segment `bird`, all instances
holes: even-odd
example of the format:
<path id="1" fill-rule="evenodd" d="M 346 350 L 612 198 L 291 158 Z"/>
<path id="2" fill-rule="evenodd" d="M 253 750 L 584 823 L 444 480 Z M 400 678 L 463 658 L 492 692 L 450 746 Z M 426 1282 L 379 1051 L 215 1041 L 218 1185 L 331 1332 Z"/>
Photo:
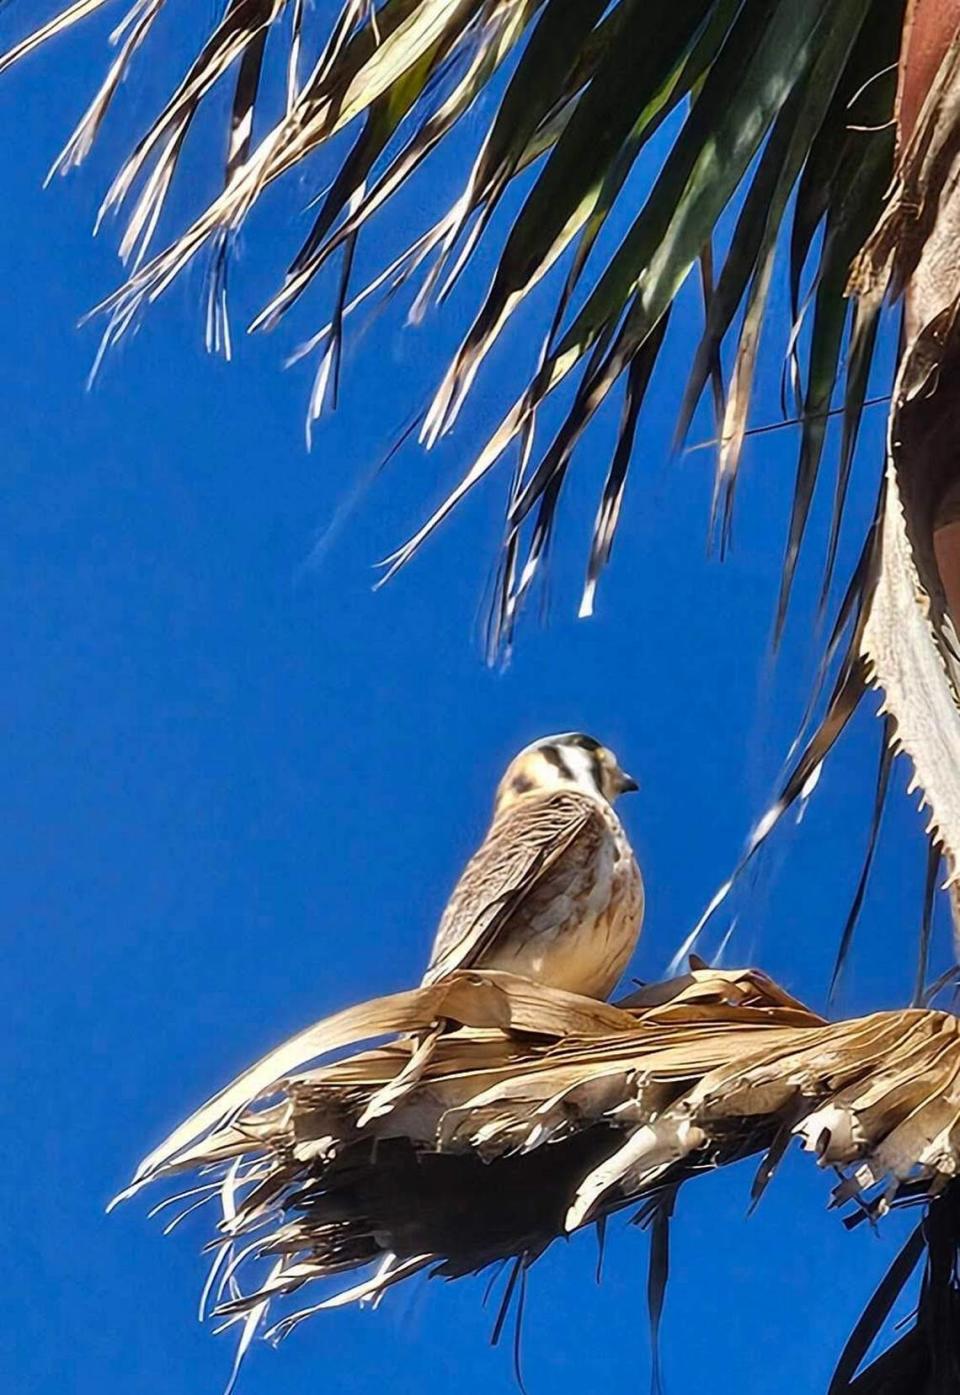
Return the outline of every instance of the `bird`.
<path id="1" fill-rule="evenodd" d="M 614 753 L 585 733 L 572 732 L 544 737 L 525 747 L 509 764 L 497 788 L 490 829 L 464 869 L 441 918 L 422 985 L 431 986 L 453 972 L 469 968 L 506 970 L 548 986 L 607 1000 L 632 955 L 642 927 L 645 894 L 641 873 L 626 833 L 612 805 L 621 794 L 638 789 L 638 783 L 622 770 Z"/>
<path id="2" fill-rule="evenodd" d="M 467 863 L 441 917 L 421 987 L 430 987 L 462 969 L 505 970 L 544 985 L 604 1001 L 610 996 L 635 948 L 642 927 L 645 893 L 639 866 L 613 803 L 621 794 L 638 789 L 638 783 L 622 770 L 614 753 L 585 733 L 571 732 L 540 738 L 524 748 L 509 764 L 496 790 L 492 821 L 483 842 Z M 395 1108 L 421 1078 L 449 1025 L 441 1016 L 430 1029 L 409 1036 L 410 1056 L 400 1071 L 371 1098 L 357 1122 L 360 1129 Z"/>

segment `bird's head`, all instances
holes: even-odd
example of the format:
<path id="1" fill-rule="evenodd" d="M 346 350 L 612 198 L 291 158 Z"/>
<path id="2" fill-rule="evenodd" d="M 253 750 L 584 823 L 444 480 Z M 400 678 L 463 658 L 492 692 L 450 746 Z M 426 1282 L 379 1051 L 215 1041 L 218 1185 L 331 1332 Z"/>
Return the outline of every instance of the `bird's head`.
<path id="1" fill-rule="evenodd" d="M 564 733 L 542 738 L 523 749 L 508 766 L 498 788 L 495 805 L 497 813 L 526 794 L 565 788 L 574 788 L 594 796 L 599 796 L 612 803 L 620 794 L 638 789 L 638 783 L 623 771 L 614 753 L 593 738 L 582 733 Z"/>

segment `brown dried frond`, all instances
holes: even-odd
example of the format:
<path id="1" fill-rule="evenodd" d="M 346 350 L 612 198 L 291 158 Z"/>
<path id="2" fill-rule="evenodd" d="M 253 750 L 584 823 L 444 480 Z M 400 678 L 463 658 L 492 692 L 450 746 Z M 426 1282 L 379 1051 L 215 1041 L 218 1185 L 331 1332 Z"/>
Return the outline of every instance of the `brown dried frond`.
<path id="1" fill-rule="evenodd" d="M 211 1289 L 215 1311 L 242 1323 L 247 1341 L 273 1301 L 314 1280 L 377 1267 L 344 1290 L 282 1318 L 270 1331 L 280 1337 L 305 1316 L 326 1306 L 377 1293 L 423 1269 L 452 1278 L 512 1256 L 525 1268 L 561 1235 L 652 1196 L 665 1194 L 701 1172 L 752 1154 L 765 1154 L 753 1188 L 758 1197 L 792 1136 L 840 1175 L 833 1199 L 879 1217 L 898 1199 L 937 1196 L 956 1173 L 960 1138 L 960 1033 L 955 1016 L 924 1009 L 885 1012 L 829 1024 L 756 971 L 695 969 L 683 977 L 640 992 L 614 1006 L 552 990 L 500 972 L 462 972 L 432 987 L 378 999 L 327 1019 L 284 1045 L 202 1108 L 144 1161 L 130 1189 L 183 1170 L 224 1169 Z M 413 1044 L 403 1037 L 319 1065 L 310 1063 L 357 1043 L 429 1027 L 441 1019 L 449 1025 L 417 1079 L 390 1112 L 360 1125 L 367 1104 L 407 1063 Z"/>

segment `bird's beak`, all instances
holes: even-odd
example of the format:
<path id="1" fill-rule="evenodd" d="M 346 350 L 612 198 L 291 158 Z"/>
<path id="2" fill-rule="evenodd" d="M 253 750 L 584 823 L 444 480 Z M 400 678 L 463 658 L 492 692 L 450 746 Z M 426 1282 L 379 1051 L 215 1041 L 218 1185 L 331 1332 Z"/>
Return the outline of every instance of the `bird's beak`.
<path id="1" fill-rule="evenodd" d="M 633 777 L 629 776 L 626 772 L 620 771 L 618 778 L 618 793 L 636 792 L 639 788 L 639 784 Z"/>

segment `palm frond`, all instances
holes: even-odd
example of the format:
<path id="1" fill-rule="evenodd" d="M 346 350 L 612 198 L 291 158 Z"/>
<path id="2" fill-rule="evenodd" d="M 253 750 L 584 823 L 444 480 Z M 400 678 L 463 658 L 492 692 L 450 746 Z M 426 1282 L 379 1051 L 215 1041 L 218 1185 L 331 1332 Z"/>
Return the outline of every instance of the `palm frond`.
<path id="1" fill-rule="evenodd" d="M 261 1062 L 180 1126 L 139 1168 L 132 1189 L 176 1173 L 219 1169 L 221 1217 L 213 1243 L 213 1311 L 228 1322 L 267 1321 L 268 1306 L 319 1280 L 347 1276 L 347 1286 L 274 1320 L 266 1335 L 280 1338 L 317 1311 L 381 1292 L 420 1271 L 455 1278 L 508 1258 L 527 1268 L 555 1239 L 631 1206 L 654 1202 L 640 1214 L 656 1224 L 650 1312 L 659 1317 L 666 1260 L 655 1211 L 697 1175 L 752 1155 L 761 1159 L 752 1195 L 758 1199 L 792 1137 L 839 1175 L 832 1200 L 859 1218 L 880 1219 L 894 1204 L 946 1196 L 960 1160 L 960 1031 L 956 1017 L 924 1008 L 882 1013 L 829 1024 L 758 972 L 699 969 L 610 1006 L 494 972 L 461 973 L 433 987 L 379 999 L 319 1023 Z M 394 1032 L 430 1029 L 440 1017 L 453 1029 L 435 1037 L 430 1059 L 391 1111 L 369 1118 L 365 1107 L 403 1070 L 413 1048 L 409 1036 L 316 1065 L 317 1058 Z M 852 1377 L 880 1326 L 848 1350 L 839 1369 Z"/>
<path id="2" fill-rule="evenodd" d="M 804 430 L 781 602 L 782 616 L 819 466 L 848 313 L 844 291 L 850 264 L 877 219 L 880 199 L 893 174 L 892 133 L 881 128 L 892 112 L 903 5 L 880 0 L 620 0 L 615 5 L 539 0 L 348 0 L 328 34 L 316 16 L 291 0 L 231 0 L 181 82 L 116 176 L 104 209 L 116 209 L 139 188 L 120 247 L 134 265 L 129 281 L 105 301 L 108 345 L 204 250 L 213 260 L 207 339 L 211 347 L 229 347 L 225 288 L 229 242 L 267 187 L 309 158 L 350 123 L 363 123 L 279 289 L 253 323 L 271 327 L 302 297 L 331 256 L 341 249 L 347 260 L 336 310 L 314 343 L 321 362 L 310 417 L 322 407 L 348 315 L 370 288 L 351 293 L 349 267 L 357 239 L 496 79 L 500 94 L 462 191 L 443 217 L 398 251 L 371 287 L 393 291 L 422 271 L 418 308 L 447 295 L 480 244 L 502 238 L 492 282 L 427 414 L 422 439 L 429 445 L 450 428 L 492 345 L 535 286 L 565 259 L 538 367 L 464 479 L 389 563 L 400 566 L 521 433 L 528 437 L 521 476 L 510 493 L 504 574 L 509 593 L 496 606 L 508 632 L 542 560 L 576 444 L 622 378 L 626 395 L 617 448 L 596 518 L 581 612 L 590 611 L 600 572 L 609 557 L 643 394 L 657 362 L 667 311 L 688 274 L 709 248 L 718 219 L 737 198 L 741 209 L 717 276 L 680 416 L 682 435 L 709 377 L 717 394 L 721 347 L 735 335 L 734 371 L 723 409 L 717 485 L 727 529 L 776 247 L 795 188 L 792 280 L 797 318 L 802 275 L 820 226 L 826 230 L 809 275 L 815 302 L 806 382 L 798 387 Z M 195 115 L 216 85 L 236 69 L 225 188 L 181 235 L 145 261 Z M 81 162 L 119 84 L 163 2 L 137 0 L 121 28 L 127 36 L 108 78 L 56 168 Z M 629 176 L 640 154 L 668 117 L 677 131 L 653 186 L 612 255 L 599 240 L 615 207 L 629 207 Z M 876 303 L 857 311 L 845 395 L 847 425 L 835 534 L 874 345 Z M 549 448 L 539 454 L 531 439 L 538 409 L 566 381 L 573 385 L 565 420 Z M 0 70 L 98 8 L 104 0 L 78 4 L 0 58 Z M 287 98 L 283 111 L 261 110 L 261 74 L 266 60 L 288 67 Z M 492 215 L 517 188 L 522 204 L 504 237 Z"/>
<path id="3" fill-rule="evenodd" d="M 520 454 L 508 489 L 503 551 L 489 630 L 492 653 L 510 645 L 523 605 L 543 571 L 566 483 L 584 433 L 622 384 L 621 425 L 595 513 L 580 610 L 589 614 L 614 542 L 633 449 L 666 334 L 669 311 L 692 268 L 710 259 L 703 336 L 694 349 L 677 425 L 681 440 L 709 383 L 720 425 L 713 521 L 727 541 L 757 362 L 770 337 L 769 308 L 778 248 L 788 239 L 791 323 L 780 326 L 786 381 L 802 430 L 777 614 L 780 633 L 825 454 L 827 420 L 839 396 L 843 423 L 823 581 L 825 602 L 835 567 L 851 466 L 871 373 L 884 297 L 906 288 L 911 324 L 894 400 L 882 526 L 878 515 L 830 648 L 849 644 L 826 716 L 758 831 L 762 836 L 805 787 L 871 681 L 878 682 L 934 813 L 933 829 L 954 876 L 960 849 L 955 657 L 929 537 L 933 475 L 914 468 L 919 427 L 955 331 L 956 297 L 930 303 L 944 270 L 931 249 L 954 234 L 945 214 L 956 156 L 958 43 L 944 31 L 940 71 L 912 80 L 901 40 L 938 7 L 914 0 L 582 0 L 346 0 L 332 26 L 296 0 L 230 0 L 172 94 L 116 175 L 104 211 L 133 200 L 120 249 L 131 262 L 130 278 L 104 302 L 107 347 L 201 254 L 211 259 L 207 344 L 230 351 L 226 292 L 231 241 L 267 187 L 308 162 L 348 126 L 356 131 L 275 294 L 253 322 L 272 327 L 314 287 L 319 270 L 339 255 L 341 271 L 332 309 L 308 347 L 319 356 L 308 421 L 335 399 L 343 340 L 357 307 L 420 281 L 412 313 L 444 300 L 483 243 L 497 252 L 492 280 L 421 424 L 426 446 L 450 429 L 495 340 L 541 282 L 556 279 L 535 364 L 514 386 L 514 404 L 461 479 L 387 564 L 390 576 L 514 446 Z M 445 214 L 396 249 L 368 285 L 353 287 L 357 247 L 378 213 L 422 172 L 431 152 L 458 133 L 484 93 L 496 97 L 464 186 Z M 217 83 L 234 82 L 223 189 L 184 232 L 150 255 L 186 139 Z M 79 163 L 104 120 L 118 84 L 146 50 L 163 0 L 136 0 L 113 35 L 118 56 L 56 168 Z M 0 71 L 102 7 L 106 0 L 81 0 L 0 58 Z M 667 120 L 672 140 L 638 207 L 631 173 Z M 541 407 L 554 396 L 562 401 L 561 420 L 546 445 L 537 436 Z M 271 108 L 263 70 L 272 62 L 284 67 L 282 110 Z M 897 126 L 906 88 L 912 104 L 909 130 Z M 614 213 L 630 222 L 616 246 Z"/>
<path id="4" fill-rule="evenodd" d="M 752 834 L 741 866 L 745 866 L 780 819 L 816 778 L 820 764 L 870 686 L 881 689 L 885 744 L 873 820 L 872 848 L 886 790 L 890 755 L 903 751 L 915 768 L 908 792 L 920 792 L 920 809 L 928 809 L 929 856 L 923 910 L 918 975 L 923 976 L 929 946 L 931 887 L 944 861 L 957 947 L 960 941 L 960 648 L 935 551 L 935 535 L 943 502 L 956 487 L 956 404 L 960 381 L 958 321 L 960 282 L 954 250 L 960 219 L 956 114 L 960 106 L 960 37 L 945 26 L 940 64 L 929 73 L 930 51 L 921 49 L 926 94 L 902 143 L 896 184 L 850 274 L 858 295 L 851 332 L 844 428 L 827 567 L 832 568 L 856 431 L 860 417 L 881 300 L 889 292 L 905 297 L 904 333 L 888 421 L 886 466 L 877 511 L 822 662 L 821 681 L 841 652 L 839 670 L 827 710 L 783 784 L 780 795 Z M 807 237 L 819 213 L 800 183 L 791 275 L 796 296 Z M 837 957 L 840 970 L 862 900 L 870 859 L 869 854 Z M 945 22 L 935 5 L 924 10 L 943 31 Z M 804 202 L 811 202 L 814 210 L 799 217 Z M 900 70 L 901 90 L 910 77 Z M 850 167 L 844 182 L 858 178 Z"/>

